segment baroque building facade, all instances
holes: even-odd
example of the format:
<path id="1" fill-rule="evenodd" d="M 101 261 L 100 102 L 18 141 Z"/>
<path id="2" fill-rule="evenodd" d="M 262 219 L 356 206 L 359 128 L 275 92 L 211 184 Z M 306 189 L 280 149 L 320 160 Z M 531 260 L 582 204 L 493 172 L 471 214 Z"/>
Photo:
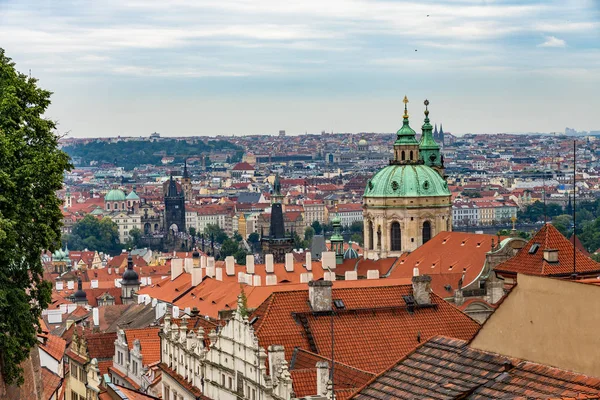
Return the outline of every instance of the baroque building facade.
<path id="1" fill-rule="evenodd" d="M 432 135 L 432 127 L 429 120 L 428 101 L 425 101 L 425 119 L 423 124 L 421 142 L 417 141 L 415 131 L 410 127 L 407 106 L 408 100 L 405 96 L 404 105 L 403 125 L 397 133 L 397 138 L 394 144 L 394 158 L 389 161 L 389 165 L 377 172 L 367 183 L 363 198 L 364 242 L 365 254 L 367 258 L 381 258 L 398 256 L 403 253 L 413 251 L 441 231 L 452 231 L 452 208 L 451 195 L 444 174 L 443 156 Z"/>
<path id="2" fill-rule="evenodd" d="M 170 314 L 166 316 L 160 333 L 161 341 L 161 364 L 163 388 L 162 399 L 192 400 L 205 396 L 212 399 L 233 400 L 243 398 L 251 400 L 283 400 L 292 398 L 292 381 L 285 357 L 283 346 L 275 345 L 269 346 L 268 355 L 264 348 L 259 347 L 258 340 L 247 317 L 243 315 L 244 306 L 240 295 L 237 309 L 233 316 L 219 331 L 213 330 L 208 334 L 208 341 L 203 328 L 189 329 L 190 324 L 186 315 L 180 321 L 180 325 L 171 320 Z"/>

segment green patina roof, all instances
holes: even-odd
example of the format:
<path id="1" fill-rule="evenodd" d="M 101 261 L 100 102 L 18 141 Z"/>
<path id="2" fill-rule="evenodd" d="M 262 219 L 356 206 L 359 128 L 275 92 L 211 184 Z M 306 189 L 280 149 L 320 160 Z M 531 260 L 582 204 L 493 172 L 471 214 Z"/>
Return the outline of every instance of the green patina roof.
<path id="1" fill-rule="evenodd" d="M 139 196 L 134 192 L 136 191 L 131 191 L 126 197 L 127 200 L 140 200 Z"/>
<path id="2" fill-rule="evenodd" d="M 418 164 L 416 165 L 390 165 L 382 169 L 374 175 L 372 179 L 368 181 L 364 194 L 365 197 L 418 197 L 441 196 L 451 196 L 447 184 L 441 176 L 433 169 L 425 165 Z"/>
<path id="3" fill-rule="evenodd" d="M 126 200 L 126 198 L 125 194 L 122 190 L 118 189 L 114 189 L 109 191 L 105 197 L 105 201 L 122 201 Z"/>
<path id="4" fill-rule="evenodd" d="M 403 120 L 403 125 L 397 132 L 397 139 L 393 145 L 417 145 L 419 144 L 415 137 L 416 133 L 409 125 L 408 117 L 406 116 Z"/>

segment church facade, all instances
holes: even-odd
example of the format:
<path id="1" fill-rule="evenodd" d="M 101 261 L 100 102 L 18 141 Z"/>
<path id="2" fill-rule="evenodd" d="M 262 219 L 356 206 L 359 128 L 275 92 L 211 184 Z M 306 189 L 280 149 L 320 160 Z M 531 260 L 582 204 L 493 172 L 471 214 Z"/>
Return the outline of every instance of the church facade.
<path id="1" fill-rule="evenodd" d="M 394 144 L 394 157 L 387 166 L 376 173 L 367 183 L 363 198 L 364 242 L 364 253 L 367 258 L 382 258 L 399 256 L 404 253 L 413 251 L 441 231 L 452 231 L 452 208 L 451 195 L 445 180 L 443 158 L 432 134 L 432 127 L 429 120 L 428 101 L 424 101 L 426 108 L 421 140 L 417 141 L 415 131 L 410 127 L 407 108 L 408 99 L 404 97 L 405 107 L 402 126 L 397 133 L 397 138 Z"/>

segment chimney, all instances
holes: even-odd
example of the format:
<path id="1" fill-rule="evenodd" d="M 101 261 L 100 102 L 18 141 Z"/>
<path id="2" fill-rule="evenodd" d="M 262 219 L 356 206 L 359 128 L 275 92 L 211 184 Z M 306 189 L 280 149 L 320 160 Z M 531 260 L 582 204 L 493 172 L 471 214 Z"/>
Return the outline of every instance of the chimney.
<path id="1" fill-rule="evenodd" d="M 305 265 L 307 271 L 311 271 L 312 269 L 312 256 L 310 252 L 306 252 L 305 254 L 306 258 Z"/>
<path id="2" fill-rule="evenodd" d="M 67 282 L 67 287 L 69 290 L 73 290 L 74 288 L 74 281 L 70 280 L 68 281 Z"/>
<path id="3" fill-rule="evenodd" d="M 185 258 L 184 261 L 184 269 L 186 273 L 191 273 L 193 266 L 193 259 L 191 258 Z"/>
<path id="4" fill-rule="evenodd" d="M 413 293 L 413 297 L 416 303 L 420 305 L 430 304 L 431 302 L 430 296 L 431 286 L 431 276 L 427 275 L 417 275 L 412 278 Z"/>
<path id="5" fill-rule="evenodd" d="M 207 262 L 207 268 L 214 268 L 215 264 L 215 258 L 213 257 L 208 257 Z"/>
<path id="6" fill-rule="evenodd" d="M 322 261 L 322 266 L 323 270 L 329 270 L 327 269 L 335 270 L 336 266 L 336 256 L 335 252 L 327 251 L 329 252 L 323 252 L 321 257 Z"/>
<path id="7" fill-rule="evenodd" d="M 294 257 L 292 253 L 286 253 L 285 256 L 285 270 L 288 272 L 293 272 L 294 270 Z"/>
<path id="8" fill-rule="evenodd" d="M 255 286 L 261 286 L 261 276 L 259 275 L 254 275 L 253 277 L 253 281 L 252 285 Z"/>
<path id="9" fill-rule="evenodd" d="M 317 392 L 317 396 L 324 396 L 327 392 L 327 383 L 329 379 L 329 366 L 328 362 L 324 361 L 320 361 L 316 363 L 317 374 L 316 381 Z"/>
<path id="10" fill-rule="evenodd" d="M 379 270 L 368 270 L 367 273 L 367 279 L 379 279 Z"/>
<path id="11" fill-rule="evenodd" d="M 323 280 L 313 281 L 308 282 L 309 290 L 309 299 L 310 305 L 313 311 L 331 311 L 332 307 L 332 287 L 333 283 L 331 281 Z"/>
<path id="12" fill-rule="evenodd" d="M 265 257 L 265 269 L 267 273 L 274 273 L 274 267 L 273 258 L 273 254 L 266 254 Z"/>
<path id="13" fill-rule="evenodd" d="M 63 281 L 56 281 L 56 290 L 58 291 L 62 291 L 63 289 Z"/>
<path id="14" fill-rule="evenodd" d="M 202 275 L 203 271 L 202 269 L 198 267 L 194 267 L 191 271 L 191 286 L 194 287 L 198 285 L 202 282 Z"/>
<path id="15" fill-rule="evenodd" d="M 267 275 L 265 279 L 265 284 L 268 286 L 276 285 L 277 283 L 277 276 L 273 274 L 269 274 L 271 275 Z"/>
<path id="16" fill-rule="evenodd" d="M 223 268 L 217 267 L 215 269 L 215 279 L 218 281 L 222 281 L 223 279 Z"/>
<path id="17" fill-rule="evenodd" d="M 248 255 L 246 255 L 246 272 L 249 274 L 253 274 L 255 273 L 254 256 L 255 255 L 250 254 Z"/>
<path id="18" fill-rule="evenodd" d="M 235 275 L 235 260 L 233 256 L 228 256 L 225 258 L 226 274 L 227 276 L 231 276 Z"/>
<path id="19" fill-rule="evenodd" d="M 544 260 L 549 263 L 558 263 L 558 250 L 556 249 L 545 249 L 543 253 Z"/>
<path id="20" fill-rule="evenodd" d="M 175 280 L 179 275 L 181 275 L 183 268 L 183 259 L 176 258 L 171 260 L 171 280 Z"/>
<path id="21" fill-rule="evenodd" d="M 90 282 L 91 284 L 91 288 L 98 288 L 98 282 L 99 284 L 98 280 L 92 280 Z"/>
<path id="22" fill-rule="evenodd" d="M 277 377 L 280 365 L 285 360 L 285 356 L 284 347 L 281 345 L 270 345 L 268 348 L 269 371 L 271 379 L 275 379 Z"/>
<path id="23" fill-rule="evenodd" d="M 111 275 L 112 273 L 112 269 L 113 268 L 109 267 L 107 269 L 108 274 Z"/>
<path id="24" fill-rule="evenodd" d="M 94 327 L 99 327 L 99 311 L 97 307 L 95 307 L 92 309 L 93 313 L 93 321 Z"/>
<path id="25" fill-rule="evenodd" d="M 357 271 L 346 271 L 345 274 L 345 280 L 349 281 L 352 280 L 357 280 Z"/>
<path id="26" fill-rule="evenodd" d="M 200 258 L 200 267 L 202 268 L 206 268 L 207 264 L 207 257 L 204 255 L 203 254 Z"/>

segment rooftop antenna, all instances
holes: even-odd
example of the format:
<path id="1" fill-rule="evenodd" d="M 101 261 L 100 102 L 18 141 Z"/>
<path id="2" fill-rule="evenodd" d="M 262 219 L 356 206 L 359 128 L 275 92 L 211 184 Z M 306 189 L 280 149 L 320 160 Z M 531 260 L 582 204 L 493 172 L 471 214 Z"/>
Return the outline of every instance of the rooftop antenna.
<path id="1" fill-rule="evenodd" d="M 573 235 L 572 233 L 573 241 L 573 278 L 575 279 L 577 275 L 576 268 L 576 138 L 573 141 L 573 155 L 574 159 L 573 166 L 573 208 L 572 212 L 573 222 Z"/>
<path id="2" fill-rule="evenodd" d="M 543 177 L 543 200 L 544 220 L 544 225 L 547 224 L 547 220 L 546 201 L 546 190 L 545 181 L 546 169 L 544 166 Z"/>

